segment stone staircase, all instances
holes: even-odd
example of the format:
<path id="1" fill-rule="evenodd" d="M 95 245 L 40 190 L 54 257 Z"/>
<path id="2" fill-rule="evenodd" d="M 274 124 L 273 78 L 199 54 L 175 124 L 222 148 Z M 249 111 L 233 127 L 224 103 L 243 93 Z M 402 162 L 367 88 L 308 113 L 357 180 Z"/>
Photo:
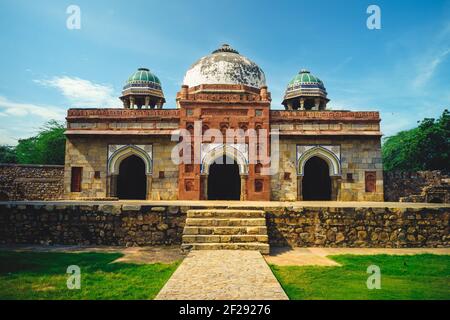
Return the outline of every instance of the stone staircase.
<path id="1" fill-rule="evenodd" d="M 264 254 L 268 254 L 269 250 L 268 237 L 266 223 L 265 212 L 261 210 L 227 209 L 204 209 L 200 210 L 188 210 L 186 222 L 183 233 L 182 240 L 182 251 L 197 250 L 257 250 Z"/>

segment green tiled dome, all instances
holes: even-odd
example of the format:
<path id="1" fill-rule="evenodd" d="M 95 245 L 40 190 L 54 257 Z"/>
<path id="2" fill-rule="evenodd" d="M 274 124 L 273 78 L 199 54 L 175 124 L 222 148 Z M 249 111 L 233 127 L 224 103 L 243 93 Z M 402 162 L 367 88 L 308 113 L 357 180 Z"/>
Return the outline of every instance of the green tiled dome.
<path id="1" fill-rule="evenodd" d="M 328 101 L 326 89 L 323 82 L 317 77 L 311 74 L 308 70 L 303 69 L 297 74 L 296 74 L 288 84 L 283 100 L 283 104 L 286 105 L 288 104 L 288 100 L 292 102 L 292 99 L 304 99 L 301 101 L 307 101 L 306 105 L 307 104 L 311 103 L 306 100 L 314 101 L 314 99 L 318 99 L 323 102 L 322 105 Z M 297 102 L 293 103 L 296 104 Z"/>
<path id="2" fill-rule="evenodd" d="M 134 84 L 141 83 L 139 84 L 146 83 L 153 83 L 159 85 L 160 88 L 161 84 L 161 83 L 157 76 L 150 72 L 149 69 L 145 68 L 139 68 L 136 72 L 131 75 L 127 81 L 127 84 Z"/>
<path id="3" fill-rule="evenodd" d="M 303 69 L 289 82 L 288 86 L 294 86 L 297 84 L 317 84 L 323 86 L 323 82 L 318 78 L 311 74 L 308 70 Z"/>

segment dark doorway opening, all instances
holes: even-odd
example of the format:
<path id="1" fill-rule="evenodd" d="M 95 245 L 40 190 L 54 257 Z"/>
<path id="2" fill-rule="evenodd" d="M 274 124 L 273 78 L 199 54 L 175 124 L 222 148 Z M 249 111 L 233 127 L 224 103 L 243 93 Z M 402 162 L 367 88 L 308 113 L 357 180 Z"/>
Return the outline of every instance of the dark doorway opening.
<path id="1" fill-rule="evenodd" d="M 146 199 L 146 183 L 145 164 L 143 160 L 137 156 L 132 155 L 122 161 L 119 168 L 119 174 L 117 182 L 117 194 L 119 199 Z"/>
<path id="2" fill-rule="evenodd" d="M 240 192 L 241 184 L 240 180 L 239 167 L 237 163 L 232 159 L 223 155 L 222 159 L 222 163 L 214 163 L 209 167 L 208 184 L 207 188 L 208 192 L 208 200 L 240 200 Z"/>
<path id="3" fill-rule="evenodd" d="M 302 182 L 303 200 L 331 200 L 331 180 L 329 174 L 329 168 L 327 163 L 322 159 L 318 157 L 311 157 L 306 163 L 304 169 L 304 176 Z"/>

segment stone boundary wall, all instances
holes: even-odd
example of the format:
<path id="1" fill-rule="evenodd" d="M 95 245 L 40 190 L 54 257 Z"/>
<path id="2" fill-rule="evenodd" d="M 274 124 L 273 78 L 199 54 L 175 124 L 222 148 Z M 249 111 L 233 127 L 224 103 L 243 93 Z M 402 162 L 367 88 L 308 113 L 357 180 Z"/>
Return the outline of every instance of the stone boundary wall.
<path id="1" fill-rule="evenodd" d="M 0 244 L 113 245 L 134 246 L 170 244 L 180 244 L 186 217 L 187 210 L 199 208 L 186 206 L 163 206 L 104 204 L 95 205 L 71 204 L 32 204 L 13 202 L 0 204 Z M 449 223 L 450 207 L 446 207 L 422 208 L 364 208 L 288 207 L 266 208 L 251 207 L 246 209 L 264 209 L 266 213 L 270 245 L 277 246 L 309 247 L 313 246 L 324 247 L 450 247 Z"/>
<path id="2" fill-rule="evenodd" d="M 64 166 L 60 165 L 32 165 L 10 164 L 0 164 L 0 201 L 9 200 L 55 200 L 63 198 Z"/>
<path id="3" fill-rule="evenodd" d="M 385 201 L 392 202 L 398 202 L 401 198 L 408 197 L 415 195 L 419 195 L 423 192 L 423 188 L 437 186 L 441 185 L 444 181 L 449 179 L 450 177 L 442 172 L 437 170 L 433 171 L 403 172 L 398 171 L 390 172 L 384 172 L 384 195 Z M 416 201 L 420 203 L 424 201 Z"/>
<path id="4" fill-rule="evenodd" d="M 73 245 L 105 245 L 134 246 L 172 244 L 180 244 L 186 217 L 185 211 L 181 211 L 181 207 L 159 207 L 127 205 L 37 205 L 9 204 L 11 205 L 0 205 L 0 244 L 50 244 Z"/>
<path id="5" fill-rule="evenodd" d="M 450 247 L 449 223 L 450 207 L 422 208 L 352 208 L 348 207 L 336 208 L 303 207 L 305 208 L 284 208 L 268 209 L 266 216 L 270 243 L 279 246 L 289 245 L 295 247 L 386 247 L 391 248 L 414 247 Z"/>

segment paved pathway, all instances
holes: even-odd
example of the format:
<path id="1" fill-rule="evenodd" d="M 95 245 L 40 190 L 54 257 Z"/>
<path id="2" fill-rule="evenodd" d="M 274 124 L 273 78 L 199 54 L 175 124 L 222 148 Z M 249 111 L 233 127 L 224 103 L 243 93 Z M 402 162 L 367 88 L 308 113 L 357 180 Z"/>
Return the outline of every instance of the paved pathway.
<path id="1" fill-rule="evenodd" d="M 261 254 L 257 251 L 229 250 L 199 250 L 190 252 L 157 296 L 156 300 L 178 300 L 183 299 L 192 300 L 283 300 L 288 298 L 267 264 Z"/>
<path id="2" fill-rule="evenodd" d="M 124 255 L 114 261 L 115 263 L 119 262 L 139 264 L 170 263 L 183 260 L 186 255 L 181 252 L 179 245 L 167 245 L 136 247 L 108 246 L 95 246 L 63 245 L 54 245 L 50 246 L 36 245 L 0 245 L 0 251 L 7 250 L 7 251 L 56 252 L 66 252 L 70 253 L 89 252 L 112 253 L 121 253 Z"/>
<path id="3" fill-rule="evenodd" d="M 349 254 L 356 255 L 373 255 L 380 254 L 397 255 L 420 254 L 435 254 L 450 255 L 450 248 L 318 248 L 292 248 L 284 247 L 280 248 L 272 247 L 270 255 L 264 257 L 268 263 L 282 266 L 289 265 L 303 266 L 308 265 L 333 266 L 339 266 L 339 264 L 333 260 L 330 259 L 326 256 L 335 255 Z"/>

